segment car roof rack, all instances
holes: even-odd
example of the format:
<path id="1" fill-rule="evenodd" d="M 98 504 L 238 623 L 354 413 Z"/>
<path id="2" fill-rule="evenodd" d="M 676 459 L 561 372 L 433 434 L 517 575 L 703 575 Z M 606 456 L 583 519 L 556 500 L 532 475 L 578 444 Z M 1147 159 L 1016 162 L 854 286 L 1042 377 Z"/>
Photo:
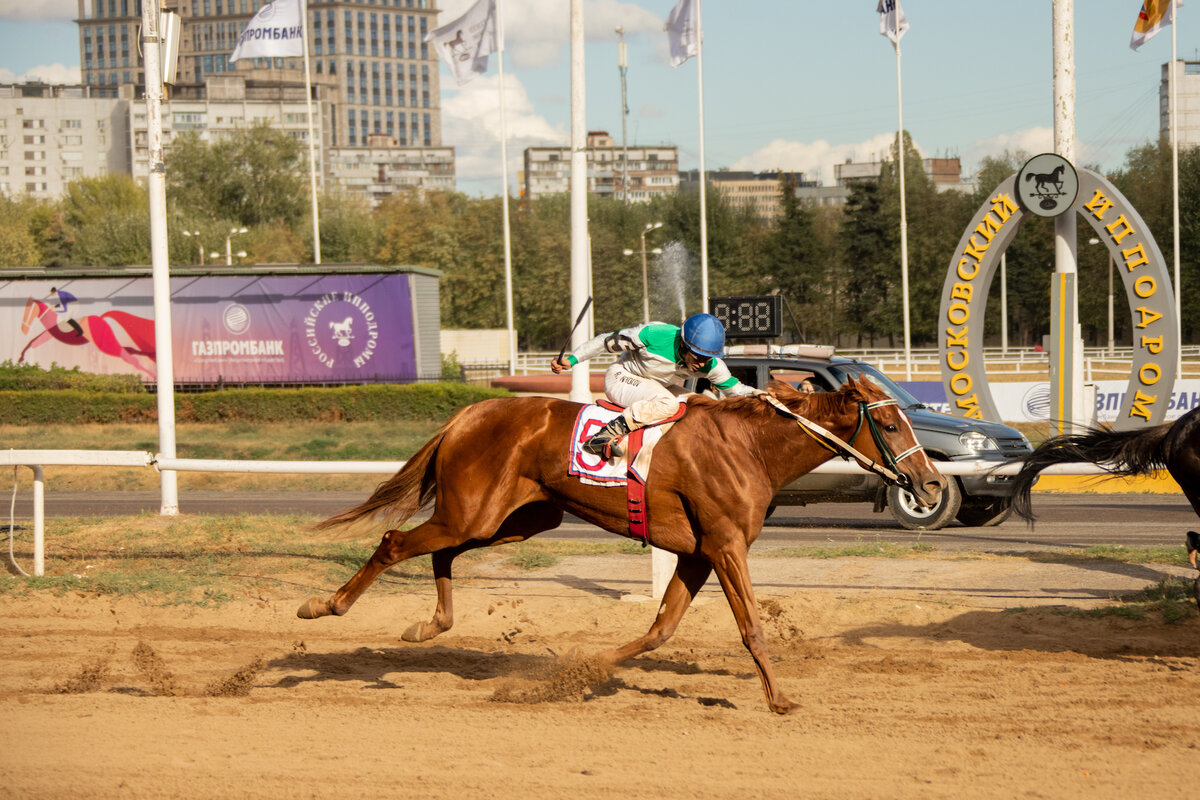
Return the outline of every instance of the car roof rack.
<path id="1" fill-rule="evenodd" d="M 776 355 L 815 358 L 830 358 L 834 355 L 835 347 L 827 345 L 795 344 L 784 345 L 751 344 L 747 345 L 732 345 L 727 348 L 726 355 L 735 356 L 761 356 Z"/>

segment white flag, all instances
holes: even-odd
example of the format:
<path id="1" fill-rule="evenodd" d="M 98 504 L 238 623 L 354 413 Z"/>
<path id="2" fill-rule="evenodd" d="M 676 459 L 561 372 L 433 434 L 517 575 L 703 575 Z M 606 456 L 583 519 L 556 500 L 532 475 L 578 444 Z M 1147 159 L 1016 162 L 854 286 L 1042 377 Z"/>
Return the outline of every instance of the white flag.
<path id="1" fill-rule="evenodd" d="M 431 42 L 453 73 L 458 85 L 466 84 L 478 74 L 484 74 L 488 66 L 488 55 L 503 49 L 503 44 L 497 9 L 497 0 L 479 0 L 467 12 L 457 19 L 430 32 L 424 41 Z"/>
<path id="2" fill-rule="evenodd" d="M 304 55 L 305 49 L 301 0 L 276 0 L 260 8 L 243 31 L 236 47 L 230 57 L 231 63 L 241 59 L 264 57 L 298 57 Z"/>
<path id="3" fill-rule="evenodd" d="M 899 0 L 879 0 L 877 10 L 880 15 L 880 34 L 886 36 L 890 39 L 898 54 L 900 40 L 909 27 L 907 20 L 901 8 Z"/>
<path id="4" fill-rule="evenodd" d="M 696 7 L 699 0 L 679 0 L 668 16 L 664 29 L 668 34 L 670 46 L 670 59 L 672 67 L 677 67 L 682 64 L 689 58 L 698 55 L 700 38 L 698 13 Z"/>

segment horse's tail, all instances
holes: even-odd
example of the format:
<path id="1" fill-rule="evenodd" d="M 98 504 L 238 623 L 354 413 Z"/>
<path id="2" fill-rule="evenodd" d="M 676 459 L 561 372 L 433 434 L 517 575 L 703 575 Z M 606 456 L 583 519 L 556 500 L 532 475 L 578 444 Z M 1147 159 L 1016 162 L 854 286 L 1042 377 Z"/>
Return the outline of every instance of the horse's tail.
<path id="1" fill-rule="evenodd" d="M 1164 468 L 1166 456 L 1164 442 L 1171 423 L 1145 429 L 1117 431 L 1100 428 L 1091 428 L 1082 433 L 1050 438 L 1038 446 L 1026 460 L 1014 480 L 1013 508 L 1020 516 L 1031 523 L 1034 517 L 1031 506 L 1031 488 L 1039 473 L 1047 467 L 1058 463 L 1081 463 L 1085 462 L 1101 464 L 1111 474 L 1122 476 L 1142 475 Z"/>
<path id="2" fill-rule="evenodd" d="M 368 499 L 359 505 L 330 517 L 317 524 L 319 530 L 351 524 L 385 511 L 389 524 L 399 527 L 433 499 L 436 492 L 436 457 L 440 446 L 454 420 L 453 417 L 412 457 L 396 475 L 379 485 Z"/>

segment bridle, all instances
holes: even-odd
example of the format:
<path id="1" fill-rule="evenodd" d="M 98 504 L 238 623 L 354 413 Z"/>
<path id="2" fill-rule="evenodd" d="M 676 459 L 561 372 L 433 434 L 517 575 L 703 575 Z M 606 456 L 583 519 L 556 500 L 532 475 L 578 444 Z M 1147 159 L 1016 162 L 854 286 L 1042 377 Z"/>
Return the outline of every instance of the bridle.
<path id="1" fill-rule="evenodd" d="M 911 478 L 900 471 L 899 462 L 915 453 L 923 452 L 923 447 L 918 443 L 897 455 L 886 441 L 881 427 L 869 412 L 873 409 L 892 405 L 898 406 L 898 402 L 891 398 L 869 402 L 861 399 L 857 404 L 858 417 L 855 429 L 847 443 L 820 425 L 790 410 L 775 397 L 764 393 L 761 397 L 779 411 L 795 420 L 802 430 L 827 450 L 846 460 L 853 459 L 863 468 L 879 476 L 888 484 L 897 486 L 905 491 L 912 492 L 913 486 Z M 881 457 L 882 463 L 872 460 L 852 446 L 863 428 L 864 420 Z"/>

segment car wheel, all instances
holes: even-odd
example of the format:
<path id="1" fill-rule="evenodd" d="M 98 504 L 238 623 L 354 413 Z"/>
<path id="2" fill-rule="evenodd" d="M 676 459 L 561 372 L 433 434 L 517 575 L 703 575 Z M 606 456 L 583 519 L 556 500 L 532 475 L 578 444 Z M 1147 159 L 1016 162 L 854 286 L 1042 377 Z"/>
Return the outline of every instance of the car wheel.
<path id="1" fill-rule="evenodd" d="M 952 476 L 948 476 L 946 485 L 939 498 L 937 505 L 932 508 L 924 508 L 918 505 L 913 495 L 895 486 L 890 486 L 888 490 L 888 505 L 894 517 L 903 528 L 910 530 L 938 530 L 950 523 L 959 512 L 962 501 L 962 496 L 957 481 Z"/>
<path id="2" fill-rule="evenodd" d="M 956 518 L 964 525 L 975 527 L 993 527 L 1001 524 L 1011 516 L 1013 510 L 1011 497 L 995 497 L 983 499 L 964 499 Z"/>

